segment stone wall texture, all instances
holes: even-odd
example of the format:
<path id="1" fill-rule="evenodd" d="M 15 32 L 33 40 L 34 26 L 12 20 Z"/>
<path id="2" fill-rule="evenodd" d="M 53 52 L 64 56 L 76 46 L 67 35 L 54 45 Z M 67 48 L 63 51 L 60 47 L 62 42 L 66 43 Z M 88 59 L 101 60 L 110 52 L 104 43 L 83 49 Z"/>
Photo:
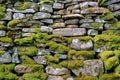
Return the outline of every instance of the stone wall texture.
<path id="1" fill-rule="evenodd" d="M 0 80 L 120 80 L 120 17 L 120 0 L 0 0 Z"/>

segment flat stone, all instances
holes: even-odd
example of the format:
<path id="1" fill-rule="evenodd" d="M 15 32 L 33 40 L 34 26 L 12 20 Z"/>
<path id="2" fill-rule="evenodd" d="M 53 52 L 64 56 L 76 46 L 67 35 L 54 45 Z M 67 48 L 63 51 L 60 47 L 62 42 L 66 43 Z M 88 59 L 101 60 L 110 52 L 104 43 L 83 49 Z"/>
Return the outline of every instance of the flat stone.
<path id="1" fill-rule="evenodd" d="M 53 28 L 61 28 L 65 27 L 65 23 L 54 23 Z"/>
<path id="2" fill-rule="evenodd" d="M 67 59 L 69 57 L 65 54 L 61 54 L 59 57 L 59 59 Z"/>
<path id="3" fill-rule="evenodd" d="M 9 52 L 7 52 L 5 53 L 0 56 L 0 63 L 10 63 L 12 59 L 12 58 Z"/>
<path id="4" fill-rule="evenodd" d="M 70 15 L 65 15 L 61 17 L 65 19 L 74 18 L 83 18 L 83 15 L 79 14 L 68 14 Z"/>
<path id="5" fill-rule="evenodd" d="M 54 11 L 54 14 L 57 15 L 64 15 L 65 13 L 65 9 L 61 9 L 63 10 Z"/>
<path id="6" fill-rule="evenodd" d="M 49 13 L 42 12 L 38 12 L 34 14 L 33 19 L 44 19 L 52 17 L 51 16 L 51 14 Z"/>
<path id="7" fill-rule="evenodd" d="M 0 37 L 4 37 L 6 35 L 6 31 L 2 30 L 0 30 Z"/>
<path id="8" fill-rule="evenodd" d="M 93 19 L 85 18 L 86 19 L 82 19 L 78 22 L 81 24 L 84 23 L 90 23 L 95 21 Z"/>
<path id="9" fill-rule="evenodd" d="M 62 28 L 58 29 L 54 29 L 53 31 L 53 34 L 57 34 L 63 36 L 81 36 L 86 34 L 86 29 L 84 28 Z"/>
<path id="10" fill-rule="evenodd" d="M 77 50 L 83 50 L 92 49 L 93 48 L 93 44 L 91 40 L 87 41 L 88 42 L 80 41 L 80 40 L 76 38 L 77 39 L 73 39 L 71 44 L 71 48 Z"/>
<path id="11" fill-rule="evenodd" d="M 22 32 L 27 32 L 31 33 L 35 32 L 35 29 L 33 28 L 22 28 Z"/>
<path id="12" fill-rule="evenodd" d="M 21 73 L 31 73 L 32 71 L 32 69 L 27 67 L 23 65 L 17 65 L 17 67 L 16 65 L 14 69 L 15 71 L 16 72 L 20 74 Z"/>
<path id="13" fill-rule="evenodd" d="M 40 48 L 38 51 L 38 55 L 37 53 L 38 56 L 50 55 L 51 54 L 49 49 Z"/>
<path id="14" fill-rule="evenodd" d="M 66 20 L 65 23 L 67 25 L 71 25 L 78 24 L 79 23 L 79 19 L 68 19 L 70 20 Z"/>
<path id="15" fill-rule="evenodd" d="M 96 14 L 100 14 L 101 13 L 102 14 L 105 10 L 105 8 L 99 7 L 93 7 L 89 8 L 86 9 L 82 10 L 81 9 L 81 14 L 89 14 L 93 13 Z"/>
<path id="16" fill-rule="evenodd" d="M 115 11 L 120 9 L 120 4 L 111 4 L 113 5 L 109 5 L 108 7 L 111 11 Z"/>
<path id="17" fill-rule="evenodd" d="M 51 18 L 56 19 L 61 18 L 61 15 L 52 15 Z"/>
<path id="18" fill-rule="evenodd" d="M 78 9 L 74 9 L 76 10 L 72 10 L 72 14 L 80 14 L 81 11 Z"/>
<path id="19" fill-rule="evenodd" d="M 45 26 L 41 26 L 40 30 L 43 32 L 52 32 L 53 30 L 53 28 L 51 27 Z"/>
<path id="20" fill-rule="evenodd" d="M 108 5 L 120 2 L 120 0 L 108 0 L 106 3 L 106 5 Z"/>
<path id="21" fill-rule="evenodd" d="M 37 62 L 35 63 L 46 65 L 47 63 L 45 56 L 36 56 L 32 58 Z"/>
<path id="22" fill-rule="evenodd" d="M 44 19 L 42 20 L 41 21 L 41 22 L 49 24 L 52 24 L 53 23 L 53 19 Z"/>
<path id="23" fill-rule="evenodd" d="M 68 25 L 65 27 L 70 28 L 78 28 L 80 26 L 76 25 Z"/>
<path id="24" fill-rule="evenodd" d="M 48 12 L 52 13 L 53 11 L 52 5 L 49 5 L 45 4 L 41 6 L 40 7 L 40 11 L 43 12 Z"/>
<path id="25" fill-rule="evenodd" d="M 48 80 L 65 80 L 60 76 L 55 76 L 49 75 L 47 79 Z"/>
<path id="26" fill-rule="evenodd" d="M 12 18 L 12 12 L 6 12 L 5 17 L 4 21 L 5 20 L 11 20 Z"/>
<path id="27" fill-rule="evenodd" d="M 58 3 L 54 3 L 53 6 L 54 9 L 63 9 L 64 8 L 64 4 Z"/>
<path id="28" fill-rule="evenodd" d="M 97 35 L 98 33 L 98 31 L 93 29 L 89 29 L 87 33 L 88 35 L 93 36 Z"/>
<path id="29" fill-rule="evenodd" d="M 32 33 L 22 33 L 22 37 L 31 37 Z"/>
<path id="30" fill-rule="evenodd" d="M 47 74 L 52 75 L 56 75 L 56 76 L 68 74 L 71 72 L 66 68 L 55 68 L 51 66 L 47 66 L 46 69 L 45 69 Z"/>
<path id="31" fill-rule="evenodd" d="M 21 19 L 25 18 L 25 14 L 21 13 L 14 13 L 13 15 L 13 19 Z"/>

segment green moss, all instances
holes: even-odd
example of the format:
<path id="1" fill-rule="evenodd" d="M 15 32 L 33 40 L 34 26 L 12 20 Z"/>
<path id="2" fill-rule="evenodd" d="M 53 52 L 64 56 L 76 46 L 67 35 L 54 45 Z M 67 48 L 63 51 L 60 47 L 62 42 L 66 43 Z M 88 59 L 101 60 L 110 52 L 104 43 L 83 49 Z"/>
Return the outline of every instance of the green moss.
<path id="1" fill-rule="evenodd" d="M 114 53 L 116 57 L 120 58 L 120 50 L 115 50 Z"/>
<path id="2" fill-rule="evenodd" d="M 103 31 L 102 34 L 107 35 L 120 35 L 118 34 L 120 33 L 115 30 L 105 30 L 107 31 Z M 112 26 L 111 25 L 111 27 L 112 27 Z M 116 28 L 117 30 L 117 27 Z"/>
<path id="3" fill-rule="evenodd" d="M 22 79 L 27 80 L 46 80 L 48 75 L 45 73 L 41 73 L 35 72 L 37 73 L 27 73 L 22 76 Z"/>
<path id="4" fill-rule="evenodd" d="M 113 29 L 117 30 L 118 29 L 119 31 L 120 27 L 120 22 L 116 22 L 112 24 L 111 24 L 109 29 Z"/>
<path id="5" fill-rule="evenodd" d="M 18 38 L 14 40 L 15 44 L 20 45 L 27 45 L 35 43 L 33 42 L 33 38 L 31 37 L 26 37 L 24 38 L 19 38 L 21 39 Z"/>
<path id="6" fill-rule="evenodd" d="M 101 76 L 100 76 L 99 80 L 119 80 L 120 79 L 120 75 L 113 73 L 109 74 L 104 74 Z"/>
<path id="7" fill-rule="evenodd" d="M 84 64 L 82 60 L 73 60 L 69 61 L 64 61 L 58 64 L 61 66 L 64 67 L 71 69 L 74 69 L 80 67 L 82 67 Z"/>
<path id="8" fill-rule="evenodd" d="M 99 55 L 102 60 L 106 60 L 111 57 L 115 55 L 114 54 L 113 51 L 105 51 L 100 53 L 99 54 Z"/>
<path id="9" fill-rule="evenodd" d="M 6 29 L 6 26 L 5 26 L 1 24 L 0 25 L 0 29 Z"/>
<path id="10" fill-rule="evenodd" d="M 33 56 L 37 55 L 38 51 L 38 49 L 36 47 L 32 46 L 30 47 L 18 47 L 18 54 L 20 55 L 24 55 Z"/>
<path id="11" fill-rule="evenodd" d="M 114 71 L 116 74 L 120 74 L 120 65 L 118 65 L 114 70 Z"/>
<path id="12" fill-rule="evenodd" d="M 101 23 L 90 23 L 90 27 L 97 30 L 102 30 L 103 28 L 103 24 Z"/>
<path id="13" fill-rule="evenodd" d="M 39 4 L 41 5 L 46 4 L 53 3 L 55 1 L 53 0 L 41 0 Z"/>
<path id="14" fill-rule="evenodd" d="M 114 19 L 114 15 L 109 9 L 105 9 L 103 13 L 101 18 L 105 20 L 110 20 Z"/>
<path id="15" fill-rule="evenodd" d="M 47 61 L 50 62 L 58 63 L 59 61 L 59 57 L 55 56 L 46 56 Z"/>
<path id="16" fill-rule="evenodd" d="M 108 0 L 98 0 L 98 4 L 101 6 L 104 6 L 105 4 Z"/>
<path id="17" fill-rule="evenodd" d="M 13 28 L 18 24 L 23 22 L 23 20 L 14 19 L 14 20 L 9 21 L 7 25 L 8 30 L 9 29 Z"/>
<path id="18" fill-rule="evenodd" d="M 0 72 L 6 72 L 6 73 L 10 72 L 14 70 L 15 64 L 1 64 L 0 67 Z"/>
<path id="19" fill-rule="evenodd" d="M 99 80 L 97 77 L 93 76 L 83 76 L 79 78 L 74 79 L 77 80 Z"/>
<path id="20" fill-rule="evenodd" d="M 104 61 L 105 69 L 108 70 L 109 70 L 114 67 L 118 65 L 119 63 L 119 58 L 114 56 L 112 57 L 111 57 Z"/>
<path id="21" fill-rule="evenodd" d="M 5 16 L 5 11 L 6 9 L 4 4 L 0 4 L 0 19 L 3 19 Z"/>
<path id="22" fill-rule="evenodd" d="M 2 37 L 1 39 L 0 37 L 0 42 L 9 43 L 13 44 L 12 43 L 12 39 L 8 37 Z"/>
<path id="23" fill-rule="evenodd" d="M 0 56 L 6 52 L 7 51 L 1 50 L 0 51 Z"/>
<path id="24" fill-rule="evenodd" d="M 29 57 L 25 55 L 24 55 L 20 57 L 21 61 L 21 63 L 26 64 L 36 64 L 36 62 L 32 59 Z"/>

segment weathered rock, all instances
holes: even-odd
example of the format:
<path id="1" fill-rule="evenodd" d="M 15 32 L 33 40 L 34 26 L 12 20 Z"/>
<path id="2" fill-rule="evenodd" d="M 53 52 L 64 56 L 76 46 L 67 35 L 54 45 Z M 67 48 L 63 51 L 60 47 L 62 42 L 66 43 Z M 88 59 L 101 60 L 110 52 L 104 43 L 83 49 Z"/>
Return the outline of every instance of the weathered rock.
<path id="1" fill-rule="evenodd" d="M 59 57 L 59 59 L 67 59 L 68 56 L 65 54 L 61 54 Z"/>
<path id="2" fill-rule="evenodd" d="M 93 19 L 85 18 L 86 19 L 82 19 L 78 22 L 81 24 L 84 23 L 90 23 L 95 21 Z"/>
<path id="3" fill-rule="evenodd" d="M 50 55 L 51 54 L 49 49 L 46 49 L 40 48 L 37 55 L 39 56 Z"/>
<path id="4" fill-rule="evenodd" d="M 87 34 L 91 36 L 94 36 L 98 34 L 98 31 L 93 29 L 88 30 L 88 33 Z"/>
<path id="5" fill-rule="evenodd" d="M 76 10 L 72 10 L 72 14 L 80 14 L 81 11 L 78 9 L 74 9 Z"/>
<path id="6" fill-rule="evenodd" d="M 74 80 L 73 77 L 70 77 L 65 80 Z"/>
<path id="7" fill-rule="evenodd" d="M 61 9 L 63 10 L 54 11 L 54 14 L 57 15 L 64 15 L 65 13 L 65 9 Z"/>
<path id="8" fill-rule="evenodd" d="M 4 21 L 0 21 L 0 24 L 4 24 L 3 25 L 7 23 Z"/>
<path id="9" fill-rule="evenodd" d="M 40 30 L 43 32 L 52 32 L 53 30 L 53 28 L 51 27 L 45 26 L 41 26 Z"/>
<path id="10" fill-rule="evenodd" d="M 68 19 L 70 20 L 66 20 L 65 23 L 67 25 L 71 25 L 78 24 L 79 23 L 79 19 Z"/>
<path id="11" fill-rule="evenodd" d="M 16 72 L 20 74 L 21 73 L 31 73 L 32 71 L 32 69 L 23 65 L 17 65 L 17 67 L 16 65 L 14 69 L 15 71 Z"/>
<path id="12" fill-rule="evenodd" d="M 12 12 L 7 12 L 5 16 L 5 20 L 11 20 L 12 18 Z"/>
<path id="13" fill-rule="evenodd" d="M 53 23 L 53 19 L 44 19 L 42 20 L 41 21 L 41 22 L 49 24 L 52 24 Z"/>
<path id="14" fill-rule="evenodd" d="M 2 37 L 6 35 L 6 31 L 2 30 L 0 30 L 0 37 Z"/>
<path id="15" fill-rule="evenodd" d="M 53 12 L 52 5 L 48 5 L 46 4 L 41 6 L 40 7 L 40 11 L 43 12 L 51 12 L 49 13 Z"/>
<path id="16" fill-rule="evenodd" d="M 22 37 L 31 37 L 32 33 L 24 33 L 23 32 Z"/>
<path id="17" fill-rule="evenodd" d="M 12 59 L 10 53 L 8 52 L 5 53 L 0 56 L 0 63 L 10 63 Z"/>
<path id="18" fill-rule="evenodd" d="M 120 0 L 108 0 L 106 3 L 106 5 L 110 5 L 111 4 L 120 2 Z"/>
<path id="19" fill-rule="evenodd" d="M 52 75 L 59 75 L 57 76 L 62 75 L 69 74 L 71 72 L 66 68 L 55 68 L 51 66 L 47 66 L 46 69 L 45 69 L 47 74 Z"/>
<path id="20" fill-rule="evenodd" d="M 64 8 L 64 4 L 58 3 L 54 3 L 53 6 L 54 9 L 63 9 Z"/>
<path id="21" fill-rule="evenodd" d="M 53 30 L 53 34 L 57 34 L 63 36 L 79 36 L 87 34 L 86 33 L 86 29 L 84 28 L 61 28 L 59 29 L 55 29 Z"/>
<path id="22" fill-rule="evenodd" d="M 22 32 L 29 32 L 30 33 L 35 32 L 35 29 L 33 28 L 22 28 Z"/>
<path id="23" fill-rule="evenodd" d="M 54 23 L 53 28 L 61 28 L 65 27 L 65 23 Z"/>
<path id="24" fill-rule="evenodd" d="M 20 63 L 20 61 L 18 57 L 18 51 L 16 47 L 13 48 L 14 52 L 12 56 L 12 63 Z"/>
<path id="25" fill-rule="evenodd" d="M 13 15 L 13 19 L 21 19 L 25 18 L 25 14 L 21 13 L 14 13 Z"/>
<path id="26" fill-rule="evenodd" d="M 51 18 L 56 19 L 61 18 L 61 15 L 52 15 Z"/>
<path id="27" fill-rule="evenodd" d="M 32 58 L 37 62 L 35 63 L 46 65 L 47 61 L 46 63 L 46 59 L 45 56 L 36 56 Z"/>
<path id="28" fill-rule="evenodd" d="M 100 60 L 88 60 L 84 61 L 84 66 L 79 68 L 80 69 L 73 69 L 72 72 L 77 76 L 79 76 L 80 73 L 85 76 L 98 76 L 102 75 L 104 71 L 103 62 Z"/>
<path id="29" fill-rule="evenodd" d="M 68 14 L 70 15 L 65 15 L 61 17 L 65 19 L 74 18 L 81 18 L 79 19 L 83 18 L 83 16 L 79 14 Z"/>
<path id="30" fill-rule="evenodd" d="M 49 13 L 42 12 L 38 12 L 34 14 L 33 19 L 44 19 L 52 17 L 51 16 L 51 14 Z"/>
<path id="31" fill-rule="evenodd" d="M 84 50 L 88 49 L 92 49 L 93 48 L 93 44 L 91 40 L 87 41 L 89 42 L 80 41 L 80 40 L 76 38 L 77 39 L 73 39 L 71 44 L 71 48 L 78 50 L 82 50 L 86 49 Z"/>
<path id="32" fill-rule="evenodd" d="M 113 12 L 114 16 L 118 18 L 120 17 L 120 10 L 118 11 Z"/>
<path id="33" fill-rule="evenodd" d="M 106 50 L 107 50 L 106 47 L 107 46 L 102 46 L 104 47 L 98 48 L 94 47 L 94 51 L 97 52 L 102 52 Z"/>
<path id="34" fill-rule="evenodd" d="M 120 9 L 120 4 L 111 4 L 113 5 L 109 5 L 108 7 L 111 11 L 115 11 Z"/>
<path id="35" fill-rule="evenodd" d="M 80 26 L 76 25 L 68 25 L 65 27 L 70 28 L 78 28 Z"/>
<path id="36" fill-rule="evenodd" d="M 47 79 L 48 80 L 65 80 L 60 76 L 53 76 L 49 75 Z"/>

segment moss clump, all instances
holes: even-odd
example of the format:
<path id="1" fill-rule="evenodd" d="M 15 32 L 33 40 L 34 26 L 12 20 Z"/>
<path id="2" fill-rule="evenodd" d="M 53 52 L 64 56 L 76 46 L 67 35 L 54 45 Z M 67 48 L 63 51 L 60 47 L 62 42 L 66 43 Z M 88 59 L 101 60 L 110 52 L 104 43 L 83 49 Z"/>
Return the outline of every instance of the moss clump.
<path id="1" fill-rule="evenodd" d="M 30 47 L 18 47 L 18 54 L 21 55 L 23 55 L 34 56 L 38 53 L 38 49 L 36 47 L 32 46 Z"/>
<path id="2" fill-rule="evenodd" d="M 54 2 L 54 0 L 41 0 L 39 4 L 41 5 L 46 4 L 50 4 Z"/>
<path id="3" fill-rule="evenodd" d="M 20 57 L 22 63 L 25 64 L 36 64 L 36 62 L 32 59 L 29 57 L 25 55 L 24 55 Z"/>
<path id="4" fill-rule="evenodd" d="M 99 80 L 97 77 L 93 76 L 83 76 L 79 78 L 74 79 L 77 80 Z"/>
<path id="5" fill-rule="evenodd" d="M 119 31 L 120 27 L 120 22 L 116 22 L 112 24 L 111 24 L 109 29 L 113 29 L 117 30 L 118 29 Z"/>
<path id="6" fill-rule="evenodd" d="M 3 19 L 5 16 L 5 9 L 6 11 L 5 5 L 1 4 L 0 5 L 0 19 Z"/>
<path id="7" fill-rule="evenodd" d="M 74 69 L 80 67 L 82 67 L 84 64 L 82 60 L 73 60 L 69 61 L 64 61 L 58 64 L 61 65 L 63 67 L 69 68 L 70 69 Z"/>
<path id="8" fill-rule="evenodd" d="M 59 57 L 55 56 L 46 56 L 47 61 L 50 62 L 58 63 L 59 61 Z"/>
<path id="9" fill-rule="evenodd" d="M 99 54 L 99 55 L 102 60 L 106 60 L 111 57 L 115 55 L 114 54 L 113 51 L 105 51 L 100 53 Z"/>
<path id="10" fill-rule="evenodd" d="M 114 56 L 112 57 L 111 57 L 104 61 L 105 69 L 108 70 L 109 70 L 114 67 L 118 65 L 119 63 L 119 58 L 115 56 Z"/>
<path id="11" fill-rule="evenodd" d="M 115 50 L 114 53 L 115 56 L 119 58 L 120 58 L 120 50 Z"/>
<path id="12" fill-rule="evenodd" d="M 27 80 L 46 80 L 48 75 L 45 73 L 40 73 L 36 72 L 34 73 L 27 73 L 22 76 L 22 79 Z"/>
<path id="13" fill-rule="evenodd" d="M 27 37 L 25 38 L 15 39 L 14 42 L 19 45 L 26 45 L 33 44 L 33 38 L 31 37 Z"/>
<path id="14" fill-rule="evenodd" d="M 110 20 L 114 19 L 114 15 L 109 9 L 105 9 L 103 13 L 101 18 L 104 20 Z"/>
<path id="15" fill-rule="evenodd" d="M 101 6 L 104 6 L 105 4 L 108 0 L 98 0 L 98 4 Z"/>
<path id="16" fill-rule="evenodd" d="M 23 22 L 23 20 L 14 19 L 14 20 L 9 21 L 7 25 L 8 30 L 9 29 L 13 28 L 18 24 Z"/>
<path id="17" fill-rule="evenodd" d="M 114 70 L 116 74 L 120 74 L 120 65 L 118 65 Z"/>
<path id="18" fill-rule="evenodd" d="M 2 37 L 1 39 L 0 37 L 0 42 L 9 43 L 13 44 L 12 43 L 12 39 L 8 37 Z"/>
<path id="19" fill-rule="evenodd" d="M 91 28 L 98 30 L 102 30 L 103 28 L 103 24 L 101 23 L 90 23 Z"/>
<path id="20" fill-rule="evenodd" d="M 6 26 L 5 26 L 1 24 L 0 25 L 0 29 L 6 29 Z"/>
<path id="21" fill-rule="evenodd" d="M 0 56 L 6 52 L 7 51 L 1 50 L 0 51 Z"/>

